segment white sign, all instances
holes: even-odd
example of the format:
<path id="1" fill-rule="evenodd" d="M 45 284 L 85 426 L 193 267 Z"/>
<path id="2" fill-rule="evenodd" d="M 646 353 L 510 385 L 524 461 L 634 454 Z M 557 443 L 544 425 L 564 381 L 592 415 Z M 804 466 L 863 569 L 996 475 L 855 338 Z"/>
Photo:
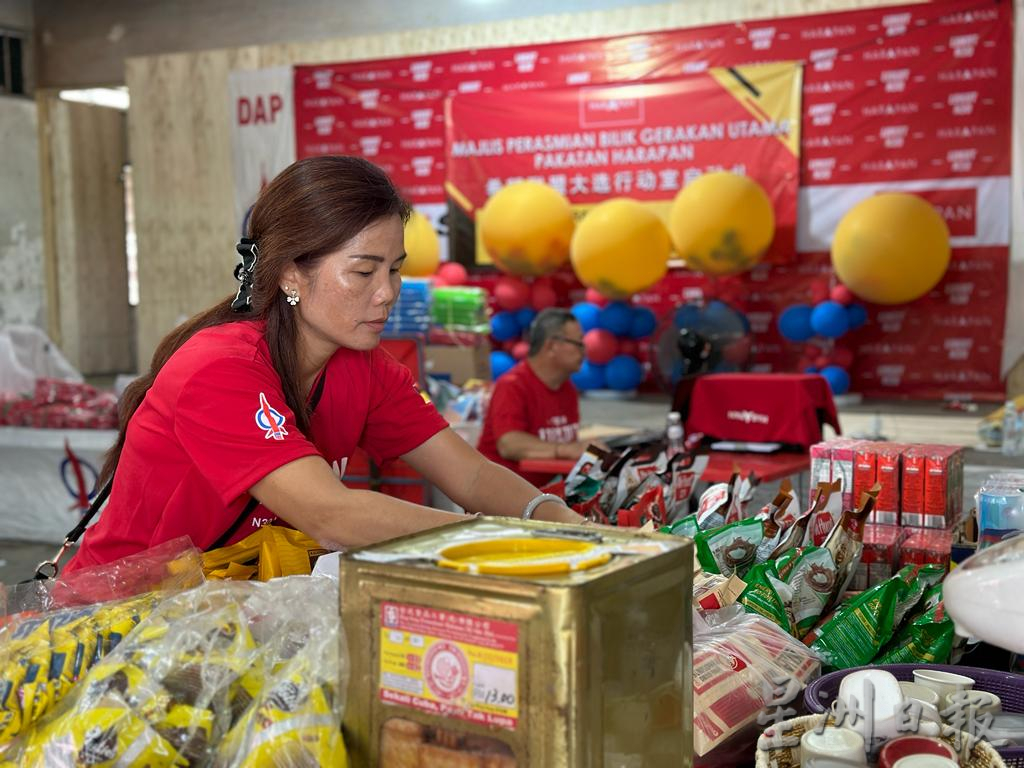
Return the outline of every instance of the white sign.
<path id="1" fill-rule="evenodd" d="M 290 66 L 257 70 L 232 71 L 228 82 L 231 116 L 231 135 L 234 167 L 236 223 L 240 237 L 249 211 L 262 188 L 281 171 L 296 160 L 293 100 L 293 74 Z"/>

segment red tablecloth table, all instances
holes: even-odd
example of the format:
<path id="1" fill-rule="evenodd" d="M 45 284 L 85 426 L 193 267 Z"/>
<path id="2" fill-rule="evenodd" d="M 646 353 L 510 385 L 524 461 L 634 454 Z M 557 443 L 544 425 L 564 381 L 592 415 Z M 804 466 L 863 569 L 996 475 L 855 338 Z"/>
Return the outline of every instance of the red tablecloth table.
<path id="1" fill-rule="evenodd" d="M 686 426 L 687 435 L 701 433 L 719 440 L 750 442 L 776 442 L 808 448 L 822 439 L 821 426 L 827 423 L 840 432 L 838 417 L 827 381 L 822 376 L 805 374 L 765 374 L 739 373 L 701 376 L 694 384 Z"/>
<path id="2" fill-rule="evenodd" d="M 735 465 L 744 475 L 752 471 L 764 482 L 769 482 L 800 474 L 809 471 L 810 463 L 809 453 L 776 453 L 772 454 L 727 452 L 711 452 L 709 462 L 701 478 L 703 482 L 714 483 L 728 481 Z M 548 473 L 552 475 L 567 474 L 575 464 L 575 460 L 534 459 L 521 461 L 519 465 L 522 470 L 527 472 Z"/>

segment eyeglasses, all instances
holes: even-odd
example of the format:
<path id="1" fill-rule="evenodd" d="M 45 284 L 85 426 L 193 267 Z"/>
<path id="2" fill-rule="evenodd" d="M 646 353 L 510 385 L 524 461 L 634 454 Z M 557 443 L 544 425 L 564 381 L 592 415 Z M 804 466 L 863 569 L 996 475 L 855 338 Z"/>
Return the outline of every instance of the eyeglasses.
<path id="1" fill-rule="evenodd" d="M 578 340 L 572 339 L 560 335 L 558 336 L 553 336 L 554 339 L 568 343 L 575 346 L 579 349 L 584 350 L 585 346 L 583 342 Z"/>

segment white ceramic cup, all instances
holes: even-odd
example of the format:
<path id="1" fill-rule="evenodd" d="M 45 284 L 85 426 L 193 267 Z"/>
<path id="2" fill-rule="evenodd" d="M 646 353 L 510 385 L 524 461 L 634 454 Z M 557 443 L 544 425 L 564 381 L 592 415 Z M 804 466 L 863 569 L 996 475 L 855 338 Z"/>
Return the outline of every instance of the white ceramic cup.
<path id="1" fill-rule="evenodd" d="M 913 671 L 914 682 L 933 690 L 939 695 L 940 701 L 948 694 L 960 691 L 972 690 L 975 682 L 972 678 L 966 676 L 939 670 L 919 669 Z"/>
<path id="2" fill-rule="evenodd" d="M 840 724 L 856 731 L 867 741 L 869 737 L 876 742 L 881 739 L 893 738 L 897 736 L 901 709 L 903 705 L 903 695 L 896 678 L 888 671 L 877 669 L 868 669 L 847 674 L 840 682 L 837 704 L 841 700 L 851 714 L 856 709 L 866 714 L 853 725 L 851 717 Z M 872 706 L 872 717 L 867 719 L 867 703 L 870 699 Z M 871 730 L 868 734 L 869 719 Z M 852 705 L 856 699 L 856 708 Z"/>
<path id="3" fill-rule="evenodd" d="M 807 730 L 801 738 L 801 766 L 809 759 L 837 760 L 858 765 L 866 765 L 865 741 L 862 735 L 856 731 L 846 728 L 825 727 L 819 734 L 816 729 Z"/>
<path id="4" fill-rule="evenodd" d="M 994 714 L 1001 712 L 1001 699 L 994 693 L 978 690 L 966 690 L 946 694 L 943 698 L 943 710 L 956 709 L 972 710 L 979 715 L 987 713 Z"/>
<path id="5" fill-rule="evenodd" d="M 940 710 L 940 698 L 934 690 L 913 682 L 901 681 L 899 685 L 904 698 L 904 702 L 913 702 L 920 706 L 921 712 L 920 717 L 925 720 L 929 720 L 936 723 L 941 723 Z"/>

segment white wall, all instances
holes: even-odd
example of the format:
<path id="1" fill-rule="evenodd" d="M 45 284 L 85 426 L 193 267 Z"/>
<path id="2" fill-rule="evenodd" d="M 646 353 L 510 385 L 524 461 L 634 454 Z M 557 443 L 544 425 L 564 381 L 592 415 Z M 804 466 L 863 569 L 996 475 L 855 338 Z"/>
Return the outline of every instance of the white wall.
<path id="1" fill-rule="evenodd" d="M 0 146 L 4 155 L 0 167 L 0 323 L 27 323 L 44 327 L 45 314 L 41 198 L 40 193 L 37 123 L 37 110 L 35 102 L 26 98 L 0 96 Z"/>

